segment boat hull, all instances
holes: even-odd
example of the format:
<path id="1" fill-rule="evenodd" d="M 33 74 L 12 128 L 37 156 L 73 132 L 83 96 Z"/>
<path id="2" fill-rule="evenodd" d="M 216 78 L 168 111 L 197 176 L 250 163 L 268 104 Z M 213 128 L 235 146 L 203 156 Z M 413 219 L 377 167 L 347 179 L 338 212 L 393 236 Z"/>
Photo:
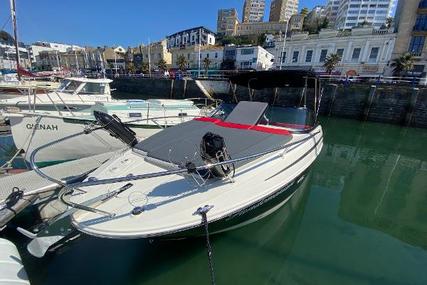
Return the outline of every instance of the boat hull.
<path id="1" fill-rule="evenodd" d="M 275 192 L 259 201 L 225 217 L 221 218 L 221 219 L 208 224 L 210 234 L 216 234 L 236 229 L 258 221 L 272 214 L 289 202 L 297 191 L 302 191 L 302 186 L 308 175 L 308 168 L 305 172 L 289 183 L 279 189 Z M 159 238 L 163 239 L 176 239 L 196 237 L 205 235 L 205 229 L 202 220 L 200 226 L 195 228 L 190 229 L 180 232 L 172 233 Z"/>
<path id="2" fill-rule="evenodd" d="M 8 116 L 10 121 L 11 130 L 14 142 L 17 149 L 22 149 L 25 151 L 24 156 L 26 160 L 29 160 L 30 154 L 37 148 L 70 135 L 83 132 L 90 121 L 69 120 L 58 117 L 14 114 Z M 39 152 L 36 156 L 36 163 L 39 165 L 50 165 L 65 161 L 73 160 L 126 148 L 125 144 L 109 135 L 105 130 L 99 130 L 90 134 L 77 136 L 65 142 L 52 146 Z M 158 128 L 147 128 L 139 127 L 134 129 L 138 138 L 143 139 L 156 133 L 162 129 Z"/>

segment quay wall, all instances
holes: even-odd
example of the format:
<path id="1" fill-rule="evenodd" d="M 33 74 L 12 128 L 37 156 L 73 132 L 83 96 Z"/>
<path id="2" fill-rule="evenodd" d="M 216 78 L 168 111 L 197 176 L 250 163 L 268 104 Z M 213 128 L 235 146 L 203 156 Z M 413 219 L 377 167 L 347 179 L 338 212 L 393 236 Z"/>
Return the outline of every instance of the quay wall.
<path id="1" fill-rule="evenodd" d="M 365 121 L 370 121 L 395 124 L 414 127 L 427 128 L 427 88 L 421 87 L 382 84 L 377 85 L 357 83 L 343 84 L 333 84 L 325 80 L 322 84 L 324 89 L 319 111 L 321 115 L 340 117 Z M 219 99 L 231 101 L 235 98 L 239 100 L 250 100 L 248 88 L 243 86 L 234 86 L 227 81 L 221 80 L 202 80 L 196 81 L 190 80 L 153 79 L 143 78 L 119 78 L 114 80 L 113 86 L 116 90 L 117 98 L 124 99 L 169 98 L 169 99 L 200 98 L 207 96 Z M 276 104 L 298 104 L 302 102 L 301 89 L 287 89 L 277 89 Z M 275 89 L 253 90 L 253 100 L 270 100 Z M 307 94 L 307 105 L 312 107 L 313 93 L 309 90 Z"/>

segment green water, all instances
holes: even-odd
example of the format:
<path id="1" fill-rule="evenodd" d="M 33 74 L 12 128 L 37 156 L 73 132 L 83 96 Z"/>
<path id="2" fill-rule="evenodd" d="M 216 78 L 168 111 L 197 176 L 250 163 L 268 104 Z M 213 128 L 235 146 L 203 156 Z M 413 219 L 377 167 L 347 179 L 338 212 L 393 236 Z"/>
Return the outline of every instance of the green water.
<path id="1" fill-rule="evenodd" d="M 323 118 L 322 123 L 325 132 L 324 149 L 303 185 L 289 203 L 267 218 L 243 228 L 212 237 L 217 284 L 392 284 L 427 284 L 427 130 L 408 129 L 387 125 Z M 128 241 L 103 240 L 90 237 L 84 237 L 43 259 L 36 259 L 24 254 L 24 262 L 33 285 L 50 284 L 209 284 L 209 274 L 204 239 L 150 243 L 144 240 Z M 20 249 L 24 253 L 22 239 L 9 230 L 9 237 L 19 241 Z"/>

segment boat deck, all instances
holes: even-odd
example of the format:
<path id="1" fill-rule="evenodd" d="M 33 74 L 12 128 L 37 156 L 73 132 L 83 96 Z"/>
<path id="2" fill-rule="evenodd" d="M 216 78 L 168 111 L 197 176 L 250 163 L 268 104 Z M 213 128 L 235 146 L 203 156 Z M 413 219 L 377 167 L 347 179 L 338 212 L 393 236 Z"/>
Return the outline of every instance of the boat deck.
<path id="1" fill-rule="evenodd" d="M 61 188 L 58 184 L 47 180 L 41 177 L 34 171 L 28 171 L 23 173 L 12 175 L 7 175 L 0 178 L 0 229 L 4 226 L 15 216 L 22 210 L 36 201 L 52 194 L 52 192 Z M 97 168 L 107 160 L 113 156 L 115 152 L 106 153 L 69 162 L 44 168 L 42 171 L 52 177 L 59 179 L 70 181 L 77 176 L 91 171 Z M 12 203 L 13 192 L 19 190 L 23 192 L 23 196 Z"/>

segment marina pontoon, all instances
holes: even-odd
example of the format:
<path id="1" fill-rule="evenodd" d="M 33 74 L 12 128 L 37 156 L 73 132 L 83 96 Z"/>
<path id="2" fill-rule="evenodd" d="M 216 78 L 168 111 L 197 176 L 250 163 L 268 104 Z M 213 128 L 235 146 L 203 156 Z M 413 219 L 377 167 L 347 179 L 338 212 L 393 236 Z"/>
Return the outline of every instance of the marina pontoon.
<path id="1" fill-rule="evenodd" d="M 96 113 L 98 126 L 103 127 L 113 135 L 132 147 L 107 162 L 90 174 L 86 181 L 65 185 L 58 198 L 68 206 L 73 226 L 83 233 L 100 237 L 119 239 L 152 238 L 177 238 L 202 235 L 204 231 L 203 223 L 208 224 L 211 232 L 220 232 L 240 227 L 265 217 L 289 201 L 304 180 L 310 167 L 321 152 L 323 144 L 323 131 L 317 120 L 318 108 L 321 98 L 321 87 L 317 76 L 310 72 L 278 71 L 249 73 L 231 78 L 232 83 L 248 86 L 252 101 L 243 101 L 224 104 L 210 116 L 195 119 L 167 129 L 144 140 L 140 141 L 114 118 L 103 113 Z M 291 106 L 279 106 L 275 103 L 286 88 L 301 88 L 301 105 Z M 254 100 L 254 90 L 271 89 L 268 103 Z M 311 110 L 306 106 L 308 89 L 316 91 Z M 54 180 L 35 166 L 36 172 L 48 179 Z M 37 149 L 31 157 L 37 156 Z"/>

